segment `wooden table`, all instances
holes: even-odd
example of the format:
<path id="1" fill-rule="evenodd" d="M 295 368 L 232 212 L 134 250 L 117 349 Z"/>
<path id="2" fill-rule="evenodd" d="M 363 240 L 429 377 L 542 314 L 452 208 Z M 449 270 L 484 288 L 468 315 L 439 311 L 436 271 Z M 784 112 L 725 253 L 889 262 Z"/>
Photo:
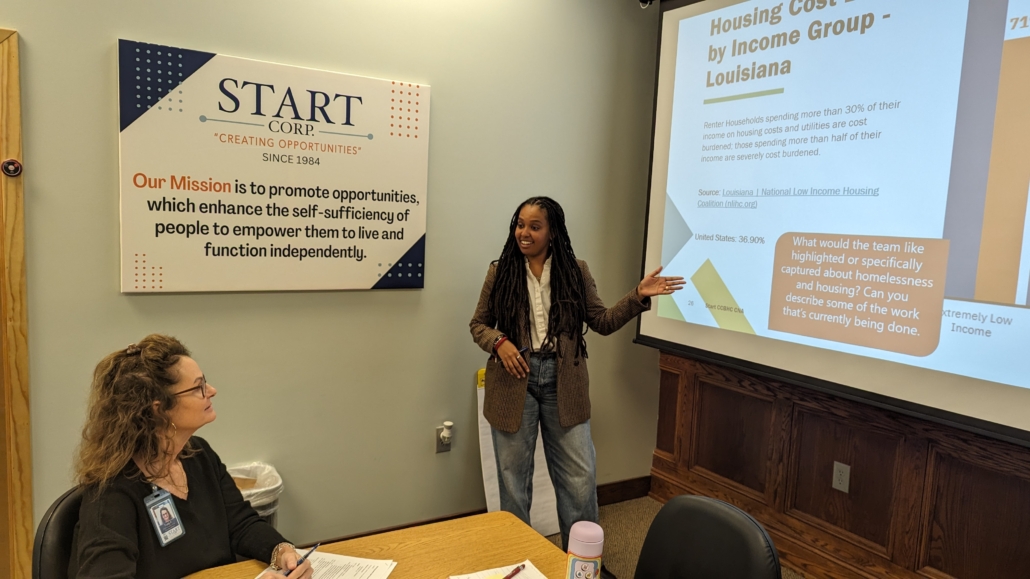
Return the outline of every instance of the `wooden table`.
<path id="1" fill-rule="evenodd" d="M 528 559 L 548 578 L 559 578 L 565 575 L 566 555 L 549 541 L 513 515 L 503 511 L 473 516 L 319 546 L 320 552 L 375 559 L 391 559 L 398 562 L 389 579 L 442 579 L 451 575 L 464 574 L 515 564 Z M 191 579 L 252 579 L 267 566 L 254 560 L 199 572 L 188 577 Z"/>

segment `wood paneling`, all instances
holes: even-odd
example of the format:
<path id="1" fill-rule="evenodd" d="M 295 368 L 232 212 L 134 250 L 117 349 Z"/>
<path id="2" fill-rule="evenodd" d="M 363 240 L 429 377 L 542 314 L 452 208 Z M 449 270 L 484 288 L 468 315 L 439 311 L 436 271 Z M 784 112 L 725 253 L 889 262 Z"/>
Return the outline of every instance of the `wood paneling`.
<path id="1" fill-rule="evenodd" d="M 1030 535 L 1030 450 L 933 423 L 707 363 L 663 354 L 659 366 L 671 376 L 662 380 L 662 400 L 675 400 L 678 416 L 674 421 L 663 408 L 659 438 L 677 449 L 678 456 L 658 448 L 653 457 L 651 495 L 661 501 L 683 493 L 706 495 L 730 502 L 755 516 L 772 535 L 784 564 L 812 577 L 999 578 L 1030 577 L 1030 551 L 1023 544 Z M 851 465 L 850 489 L 847 495 L 831 488 L 833 461 Z M 675 384 L 679 390 L 675 396 L 666 391 Z"/>
<path id="2" fill-rule="evenodd" d="M 5 526 L 6 539 L 0 554 L 0 577 L 27 578 L 31 573 L 31 554 L 33 535 L 31 458 L 29 404 L 26 278 L 24 248 L 23 176 L 10 177 L 0 174 L 0 206 L 2 210 L 2 230 L 0 254 L 3 263 L 0 269 L 0 363 L 2 367 L 3 395 L 3 461 L 6 472 L 2 491 L 6 515 L 2 522 Z M 22 159 L 18 34 L 10 30 L 0 30 L 0 159 Z"/>
<path id="3" fill-rule="evenodd" d="M 923 505 L 923 493 L 925 484 L 928 452 L 929 445 L 926 439 L 915 437 L 906 437 L 900 450 L 899 460 L 896 468 L 897 476 L 894 489 L 895 499 L 892 516 L 892 543 L 891 560 L 908 569 L 918 569 L 919 543 L 922 527 L 920 518 Z"/>
<path id="4" fill-rule="evenodd" d="M 676 422 L 678 415 L 678 400 L 680 373 L 662 368 L 660 372 L 659 409 L 656 448 L 673 456 L 675 455 L 675 448 Z"/>
<path id="5" fill-rule="evenodd" d="M 890 508 L 893 500 L 894 470 L 901 438 L 884 435 L 809 412 L 799 412 L 795 418 L 797 447 L 795 461 L 794 491 L 791 506 L 801 512 L 869 541 L 875 550 L 887 553 L 890 522 Z M 849 490 L 845 493 L 831 487 L 834 461 L 851 466 Z"/>
<path id="6" fill-rule="evenodd" d="M 1030 577 L 1030 548 L 1026 545 L 1030 535 L 1030 481 L 990 469 L 944 454 L 934 454 L 931 488 L 933 499 L 923 564 L 954 577 Z"/>
<path id="7" fill-rule="evenodd" d="M 598 505 L 603 506 L 616 503 L 648 496 L 651 484 L 651 476 L 646 476 L 597 485 L 597 491 Z"/>
<path id="8" fill-rule="evenodd" d="M 759 398 L 753 395 L 701 380 L 698 386 L 698 397 L 693 464 L 764 495 L 766 488 L 769 446 L 774 408 L 771 400 Z"/>

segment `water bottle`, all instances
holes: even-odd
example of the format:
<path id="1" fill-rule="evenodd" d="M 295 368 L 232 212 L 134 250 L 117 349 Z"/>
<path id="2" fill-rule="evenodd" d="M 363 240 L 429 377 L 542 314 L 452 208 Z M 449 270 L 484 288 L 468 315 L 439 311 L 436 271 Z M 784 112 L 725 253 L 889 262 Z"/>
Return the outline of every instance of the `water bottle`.
<path id="1" fill-rule="evenodd" d="M 598 579 L 600 575 L 604 537 L 603 529 L 597 524 L 587 521 L 581 521 L 574 524 L 570 530 L 567 559 L 567 568 L 566 579 Z"/>

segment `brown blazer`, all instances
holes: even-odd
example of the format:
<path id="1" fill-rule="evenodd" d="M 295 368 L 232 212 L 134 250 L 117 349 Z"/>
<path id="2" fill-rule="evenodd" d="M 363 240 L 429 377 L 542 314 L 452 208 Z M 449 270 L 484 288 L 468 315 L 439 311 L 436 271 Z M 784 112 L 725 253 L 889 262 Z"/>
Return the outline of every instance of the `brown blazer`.
<path id="1" fill-rule="evenodd" d="M 486 365 L 484 416 L 493 427 L 504 432 L 514 433 L 520 429 L 529 377 L 520 379 L 509 374 L 493 353 L 493 342 L 502 333 L 495 328 L 496 320 L 490 308 L 490 297 L 496 278 L 496 264 L 492 263 L 489 268 L 474 315 L 470 323 L 470 329 L 475 342 L 491 356 Z M 578 356 L 570 360 L 560 355 L 557 359 L 557 393 L 560 424 L 566 428 L 582 423 L 590 418 L 589 381 L 586 360 Z M 587 326 L 601 335 L 611 334 L 650 307 L 650 298 L 641 299 L 637 296 L 635 288 L 612 307 L 607 309 L 597 294 L 596 284 L 585 261 L 577 260 L 583 276 L 586 293 Z M 530 346 L 528 305 L 520 313 L 519 331 L 507 337 L 518 347 Z M 568 355 L 576 352 L 576 340 L 562 335 L 560 350 Z"/>

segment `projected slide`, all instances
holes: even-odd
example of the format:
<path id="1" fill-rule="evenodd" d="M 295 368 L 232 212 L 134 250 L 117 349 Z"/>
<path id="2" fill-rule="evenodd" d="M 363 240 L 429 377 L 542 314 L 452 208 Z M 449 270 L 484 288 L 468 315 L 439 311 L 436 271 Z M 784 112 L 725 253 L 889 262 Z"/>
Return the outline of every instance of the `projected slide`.
<path id="1" fill-rule="evenodd" d="M 656 150 L 667 142 L 667 161 L 656 151 L 649 233 L 648 261 L 659 260 L 669 274 L 688 278 L 686 290 L 659 300 L 658 317 L 1030 388 L 1030 220 L 1026 219 L 1030 178 L 1030 0 L 1011 0 L 993 20 L 975 21 L 968 0 L 755 0 L 691 8 L 692 14 L 677 21 L 674 40 L 663 38 L 664 82 L 670 82 L 667 139 L 656 129 Z"/>

